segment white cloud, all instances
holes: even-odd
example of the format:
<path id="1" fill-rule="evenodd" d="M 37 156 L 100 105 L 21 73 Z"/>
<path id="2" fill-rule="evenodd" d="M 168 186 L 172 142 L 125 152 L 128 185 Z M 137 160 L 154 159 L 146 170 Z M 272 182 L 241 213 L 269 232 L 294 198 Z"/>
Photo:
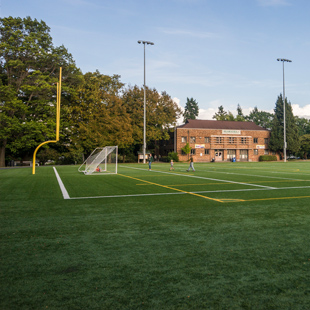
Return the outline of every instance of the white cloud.
<path id="1" fill-rule="evenodd" d="M 310 104 L 306 105 L 302 107 L 301 107 L 297 104 L 292 104 L 293 114 L 296 116 L 310 119 Z"/>
<path id="2" fill-rule="evenodd" d="M 208 120 L 212 120 L 214 118 L 212 118 L 217 111 L 218 109 L 213 108 L 209 108 L 207 109 L 199 109 L 199 114 L 198 119 Z"/>

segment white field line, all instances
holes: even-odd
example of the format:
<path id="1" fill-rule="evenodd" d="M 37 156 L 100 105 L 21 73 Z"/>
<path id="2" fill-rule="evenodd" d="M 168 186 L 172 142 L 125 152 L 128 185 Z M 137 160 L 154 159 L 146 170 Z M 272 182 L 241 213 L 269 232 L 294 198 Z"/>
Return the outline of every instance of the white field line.
<path id="1" fill-rule="evenodd" d="M 192 175 L 180 174 L 168 172 L 152 170 L 152 172 L 156 172 L 159 173 L 172 175 L 183 176 L 193 178 L 208 180 L 217 181 L 225 183 L 230 183 L 246 185 L 251 186 L 264 188 L 271 189 L 277 189 L 274 187 L 266 186 L 249 183 L 240 182 L 230 181 L 226 180 L 218 179 L 203 177 L 196 176 Z M 124 166 L 123 167 L 131 169 L 141 170 L 145 171 L 145 169 L 132 167 Z"/>
<path id="2" fill-rule="evenodd" d="M 307 181 L 309 180 L 300 179 L 286 178 L 271 176 L 255 175 L 246 174 L 238 173 L 226 172 L 216 171 L 217 172 L 215 173 L 228 174 L 244 176 L 258 177 L 265 178 L 279 179 L 284 180 L 301 181 Z M 216 172 L 214 171 L 206 170 L 201 170 L 199 171 L 210 172 Z"/>
<path id="3" fill-rule="evenodd" d="M 56 177 L 62 193 L 64 199 L 76 199 L 74 200 L 82 199 L 86 199 L 109 198 L 116 198 L 137 197 L 154 196 L 175 195 L 181 195 L 188 194 L 185 192 L 161 193 L 143 194 L 116 195 L 104 196 L 79 197 L 70 197 L 57 171 L 55 167 L 53 167 Z M 289 187 L 273 188 L 275 187 L 258 186 L 259 188 L 242 189 L 230 190 L 220 190 L 206 191 L 188 192 L 194 194 L 213 193 L 236 192 L 254 191 L 265 190 L 274 190 L 293 189 L 297 189 L 310 188 L 310 186 Z M 206 178 L 195 176 L 180 174 L 167 172 L 155 171 L 156 172 L 163 173 L 172 174 L 180 176 L 193 177 L 205 179 L 209 178 Z M 250 185 L 247 183 L 243 183 L 233 182 L 215 179 L 209 179 L 214 180 L 232 183 L 242 184 L 245 185 Z M 128 167 L 126 165 L 126 168 L 145 170 L 140 168 Z"/>
<path id="4" fill-rule="evenodd" d="M 187 192 L 183 192 L 163 193 L 143 194 L 137 194 L 121 195 L 101 196 L 81 197 L 72 197 L 68 199 L 72 199 L 77 200 L 80 199 L 88 199 L 109 198 L 117 198 L 138 197 L 154 196 L 175 195 L 182 195 L 190 193 L 191 194 L 195 194 L 214 193 L 235 192 L 257 191 L 272 190 L 296 189 L 299 189 L 310 188 L 310 186 L 301 186 L 299 187 L 294 187 L 274 188 L 254 188 L 246 189 L 226 190 L 219 190 L 207 191 Z"/>
<path id="5" fill-rule="evenodd" d="M 60 177 L 55 167 L 53 167 L 56 177 L 62 193 L 64 199 L 70 199 L 70 197 Z"/>

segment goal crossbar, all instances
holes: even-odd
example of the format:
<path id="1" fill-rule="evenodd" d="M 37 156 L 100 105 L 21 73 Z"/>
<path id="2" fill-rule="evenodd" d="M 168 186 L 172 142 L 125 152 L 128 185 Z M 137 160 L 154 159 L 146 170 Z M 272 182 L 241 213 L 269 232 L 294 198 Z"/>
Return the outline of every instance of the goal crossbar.
<path id="1" fill-rule="evenodd" d="M 82 172 L 87 175 L 95 173 L 113 174 L 117 174 L 117 164 L 118 150 L 118 146 L 105 146 L 107 147 L 96 148 L 77 170 L 80 172 Z"/>

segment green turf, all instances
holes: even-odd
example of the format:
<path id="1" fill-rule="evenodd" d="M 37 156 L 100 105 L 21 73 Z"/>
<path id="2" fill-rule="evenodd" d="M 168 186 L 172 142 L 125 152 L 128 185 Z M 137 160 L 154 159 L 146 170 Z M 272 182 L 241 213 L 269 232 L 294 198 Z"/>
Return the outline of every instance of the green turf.
<path id="1" fill-rule="evenodd" d="M 64 200 L 52 167 L 38 167 L 34 176 L 30 168 L 8 169 L 0 170 L 1 224 L 1 286 L 0 309 L 279 309 L 310 309 L 310 249 L 309 245 L 310 203 L 310 161 L 281 163 L 221 163 L 195 164 L 196 172 L 186 172 L 187 164 L 175 163 L 175 171 L 169 172 L 170 164 L 153 164 L 153 171 L 148 171 L 145 164 L 119 164 L 119 175 L 86 176 L 77 172 L 77 166 L 60 166 L 56 168 L 71 198 L 84 198 Z"/>

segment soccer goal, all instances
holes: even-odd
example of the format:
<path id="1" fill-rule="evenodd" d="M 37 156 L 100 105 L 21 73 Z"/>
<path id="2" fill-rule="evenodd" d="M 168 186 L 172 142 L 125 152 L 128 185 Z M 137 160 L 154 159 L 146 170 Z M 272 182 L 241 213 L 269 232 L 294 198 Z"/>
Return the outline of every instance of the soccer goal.
<path id="1" fill-rule="evenodd" d="M 108 146 L 100 148 L 96 148 L 91 154 L 78 169 L 79 172 L 82 172 L 87 175 L 94 174 L 117 174 L 117 168 L 118 150 L 118 146 Z"/>

